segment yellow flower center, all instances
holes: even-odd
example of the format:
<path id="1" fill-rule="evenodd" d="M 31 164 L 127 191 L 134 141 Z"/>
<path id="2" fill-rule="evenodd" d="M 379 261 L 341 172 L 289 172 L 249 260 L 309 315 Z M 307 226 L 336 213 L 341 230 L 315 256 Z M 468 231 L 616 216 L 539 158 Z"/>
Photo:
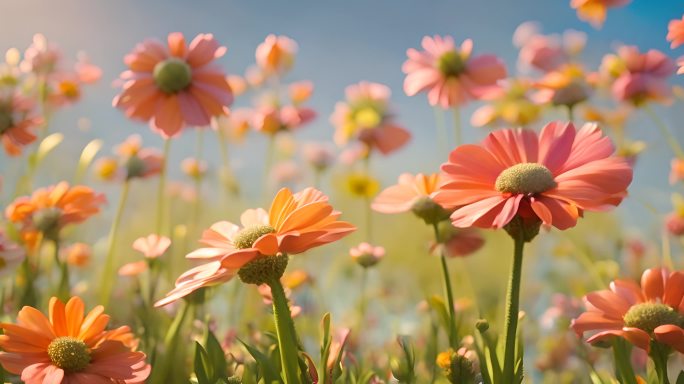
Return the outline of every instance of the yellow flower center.
<path id="1" fill-rule="evenodd" d="M 256 225 L 249 227 L 245 228 L 239 232 L 233 241 L 233 245 L 238 249 L 244 249 L 252 247 L 257 239 L 264 235 L 271 233 L 275 233 L 275 229 L 273 227 L 266 225 Z"/>
<path id="2" fill-rule="evenodd" d="M 625 314 L 623 318 L 625 326 L 637 328 L 651 334 L 658 326 L 670 324 L 680 326 L 684 325 L 684 316 L 670 306 L 660 303 L 643 303 L 632 306 L 629 311 Z"/>
<path id="3" fill-rule="evenodd" d="M 375 127 L 379 125 L 382 119 L 381 115 L 375 108 L 371 107 L 363 107 L 356 112 L 354 116 L 355 123 L 359 126 L 363 128 L 371 128 Z"/>
<path id="4" fill-rule="evenodd" d="M 460 54 L 456 51 L 450 51 L 441 55 L 438 59 L 437 63 L 437 67 L 444 77 L 456 77 L 460 75 L 465 69 L 465 63 L 463 59 Z"/>
<path id="5" fill-rule="evenodd" d="M 60 337 L 53 340 L 49 345 L 47 349 L 48 356 L 54 365 L 68 372 L 78 372 L 83 370 L 87 367 L 91 360 L 90 353 L 86 344 L 82 341 L 72 337 Z"/>
<path id="6" fill-rule="evenodd" d="M 80 93 L 80 89 L 77 83 L 72 81 L 64 81 L 59 84 L 59 90 L 62 95 L 69 99 L 75 99 L 79 97 Z"/>
<path id="7" fill-rule="evenodd" d="M 544 165 L 536 163 L 520 163 L 509 168 L 500 173 L 495 182 L 495 187 L 499 192 L 517 194 L 537 194 L 555 188 L 557 185 L 551 172 Z"/>
<path id="8" fill-rule="evenodd" d="M 183 60 L 176 58 L 168 58 L 170 59 L 157 63 L 153 71 L 153 77 L 155 82 L 159 89 L 168 94 L 172 94 L 182 91 L 190 85 L 192 81 L 192 71 L 190 66 Z"/>
<path id="9" fill-rule="evenodd" d="M 127 173 L 127 179 L 135 178 L 138 177 L 142 177 L 146 169 L 146 165 L 144 161 L 137 156 L 133 154 L 126 162 L 125 166 Z"/>
<path id="10" fill-rule="evenodd" d="M 278 280 L 282 277 L 287 266 L 289 259 L 287 255 L 281 253 L 276 255 L 271 255 L 258 258 L 251 261 L 238 270 L 238 276 L 243 283 L 250 284 L 260 285 Z"/>

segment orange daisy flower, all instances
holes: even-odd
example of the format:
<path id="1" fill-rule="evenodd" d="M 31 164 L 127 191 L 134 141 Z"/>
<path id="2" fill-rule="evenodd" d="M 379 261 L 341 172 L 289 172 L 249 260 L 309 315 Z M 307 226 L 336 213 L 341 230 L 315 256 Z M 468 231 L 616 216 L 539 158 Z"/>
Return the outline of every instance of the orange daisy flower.
<path id="1" fill-rule="evenodd" d="M 237 273 L 245 283 L 263 284 L 263 269 L 276 270 L 282 274 L 287 264 L 287 255 L 302 253 L 312 248 L 336 241 L 357 229 L 350 223 L 338 220 L 341 213 L 335 210 L 328 202 L 328 197 L 316 189 L 309 188 L 294 194 L 288 188 L 283 188 L 277 193 L 268 212 L 262 209 L 249 209 L 240 216 L 241 226 L 225 221 L 217 222 L 204 232 L 200 242 L 207 246 L 196 250 L 185 256 L 190 259 L 203 260 L 205 263 L 189 270 L 180 276 L 176 283 L 176 287 L 163 299 L 157 302 L 154 306 L 163 306 L 179 299 L 203 287 L 214 285 L 230 280 Z"/>
<path id="2" fill-rule="evenodd" d="M 30 196 L 19 197 L 7 207 L 5 214 L 8 220 L 19 225 L 24 238 L 35 238 L 40 234 L 52 240 L 57 238 L 62 228 L 69 224 L 77 224 L 86 220 L 91 216 L 99 212 L 102 204 L 107 201 L 103 194 L 97 193 L 88 187 L 79 185 L 71 187 L 67 182 L 60 182 L 59 184 L 45 188 L 38 189 Z"/>
<path id="3" fill-rule="evenodd" d="M 576 9 L 579 19 L 589 22 L 594 28 L 601 28 L 606 19 L 608 8 L 621 7 L 629 4 L 632 0 L 571 0 L 570 4 L 573 9 Z"/>
<path id="4" fill-rule="evenodd" d="M 593 292 L 583 297 L 588 310 L 572 321 L 572 328 L 581 336 L 588 331 L 600 331 L 586 340 L 592 344 L 601 345 L 617 337 L 623 338 L 639 348 L 649 351 L 653 341 L 673 348 L 679 352 L 684 353 L 684 297 L 684 271 L 671 272 L 664 268 L 654 268 L 644 271 L 640 285 L 630 280 L 615 280 L 610 285 L 610 289 Z"/>
<path id="5" fill-rule="evenodd" d="M 578 131 L 572 123 L 553 122 L 545 126 L 539 135 L 535 131 L 520 129 L 500 130 L 489 134 L 481 145 L 462 145 L 451 152 L 448 162 L 442 165 L 443 181 L 433 200 L 440 205 L 456 209 L 451 216 L 452 224 L 457 227 L 503 228 L 517 216 L 528 222 L 541 223 L 561 229 L 573 227 L 584 210 L 604 211 L 618 205 L 626 194 L 626 190 L 632 179 L 632 168 L 625 159 L 613 156 L 614 148 L 609 138 L 605 137 L 596 124 L 586 124 Z"/>
<path id="6" fill-rule="evenodd" d="M 183 35 L 179 33 L 170 33 L 167 39 L 167 47 L 157 40 L 147 40 L 137 46 L 124 60 L 130 69 L 120 75 L 123 90 L 113 101 L 114 106 L 123 109 L 128 117 L 149 122 L 152 129 L 166 138 L 177 136 L 185 125 L 202 127 L 210 124 L 211 117 L 226 114 L 233 97 L 226 75 L 221 69 L 213 65 L 213 61 L 225 54 L 226 48 L 220 45 L 211 34 L 198 34 L 188 46 Z"/>
<path id="7" fill-rule="evenodd" d="M 5 370 L 21 376 L 21 380 L 27 384 L 57 383 L 83 383 L 96 384 L 125 383 L 129 384 L 144 383 L 150 372 L 150 366 L 145 361 L 146 357 L 144 353 L 136 351 L 137 342 L 127 325 L 113 330 L 105 330 L 110 316 L 103 314 L 103 306 L 97 306 L 84 317 L 84 302 L 78 297 L 73 297 L 65 304 L 54 296 L 49 303 L 49 318 L 35 308 L 26 306 L 18 313 L 17 324 L 7 323 L 0 323 L 0 327 L 5 331 L 0 337 L 0 362 Z"/>

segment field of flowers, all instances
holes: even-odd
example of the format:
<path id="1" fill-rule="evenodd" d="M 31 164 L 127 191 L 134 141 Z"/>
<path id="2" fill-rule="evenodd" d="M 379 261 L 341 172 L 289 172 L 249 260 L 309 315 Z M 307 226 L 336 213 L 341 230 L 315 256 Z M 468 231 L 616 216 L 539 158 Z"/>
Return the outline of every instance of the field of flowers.
<path id="1" fill-rule="evenodd" d="M 547 33 L 542 22 L 523 22 L 511 35 L 518 62 L 507 62 L 468 36 L 437 34 L 402 43 L 406 55 L 389 70 L 403 72 L 403 87 L 392 87 L 369 78 L 345 86 L 330 113 L 314 108 L 315 86 L 299 68 L 301 44 L 276 30 L 255 46 L 250 67 L 228 70 L 222 63 L 232 42 L 219 40 L 211 31 L 143 36 L 121 56 L 123 72 L 109 73 L 83 51 L 71 51 L 41 32 L 5 52 L 0 74 L 0 383 L 97 383 L 295 384 L 299 383 L 684 384 L 684 196 L 684 148 L 679 140 L 682 123 L 668 117 L 684 104 L 684 90 L 676 76 L 684 74 L 684 18 L 683 6 L 661 29 L 642 31 L 670 45 L 668 52 L 615 42 L 612 52 L 601 52 L 598 66 L 584 57 L 595 50 L 587 33 L 571 29 Z M 59 117 L 70 110 L 87 115 L 89 91 L 103 82 L 113 84 L 111 108 L 137 128 L 122 142 L 112 142 L 102 122 L 82 117 L 75 130 Z M 630 0 L 572 0 L 566 5 L 595 37 L 613 13 L 633 6 Z M 392 101 L 398 93 L 412 98 L 416 109 L 434 109 L 434 118 L 412 128 L 401 121 L 407 112 Z M 438 159 L 419 173 L 393 172 L 400 159 L 422 165 Z M 667 188 L 641 189 L 633 181 L 665 177 Z M 301 139 L 300 131 L 318 129 L 322 140 Z M 663 209 L 662 196 L 672 196 L 669 211 Z M 340 60 L 333 72 L 345 72 L 346 62 Z M 416 140 L 428 129 L 433 141 Z M 483 140 L 469 140 L 477 130 Z M 407 148 L 423 145 L 407 156 Z"/>

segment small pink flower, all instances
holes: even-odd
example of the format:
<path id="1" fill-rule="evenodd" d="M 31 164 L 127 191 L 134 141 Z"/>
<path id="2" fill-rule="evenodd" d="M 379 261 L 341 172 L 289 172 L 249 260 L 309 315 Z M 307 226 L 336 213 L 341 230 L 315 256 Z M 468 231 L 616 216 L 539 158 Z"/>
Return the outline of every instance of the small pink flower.
<path id="1" fill-rule="evenodd" d="M 132 245 L 132 248 L 137 251 L 142 253 L 146 258 L 156 258 L 164 254 L 171 244 L 171 240 L 167 237 L 154 234 L 150 234 L 150 235 L 136 239 Z"/>
<path id="2" fill-rule="evenodd" d="M 114 153 L 118 155 L 118 160 L 108 158 L 104 158 L 99 160 L 96 167 L 100 176 L 106 180 L 117 180 L 139 178 L 146 178 L 154 176 L 161 172 L 163 161 L 163 155 L 156 149 L 142 147 L 142 138 L 138 134 L 130 136 L 123 142 L 114 148 Z"/>
<path id="3" fill-rule="evenodd" d="M 479 250 L 483 246 L 485 242 L 479 230 L 474 228 L 456 228 L 450 225 L 441 225 L 440 237 L 443 244 L 433 244 L 430 251 L 434 253 L 438 246 L 443 246 L 447 256 L 453 258 L 469 256 Z"/>
<path id="4" fill-rule="evenodd" d="M 334 164 L 336 156 L 334 146 L 330 143 L 307 142 L 302 146 L 302 157 L 318 171 L 322 171 Z"/>
<path id="5" fill-rule="evenodd" d="M 35 108 L 35 104 L 32 100 L 25 97 L 16 92 L 4 92 L 0 94 L 0 139 L 7 154 L 11 156 L 17 156 L 21 153 L 22 147 L 31 144 L 37 138 L 33 130 L 42 123 L 43 119 L 36 116 Z"/>
<path id="6" fill-rule="evenodd" d="M 300 128 L 313 120 L 316 116 L 316 112 L 312 109 L 304 107 L 286 106 L 281 107 L 270 105 L 263 105 L 252 112 L 251 122 L 251 126 L 258 131 L 269 135 L 273 135 L 282 131 L 292 131 Z"/>
<path id="7" fill-rule="evenodd" d="M 537 25 L 528 22 L 520 25 L 514 35 L 514 41 L 520 48 L 518 61 L 522 68 L 532 68 L 546 72 L 557 70 L 562 66 L 569 63 L 573 57 L 580 53 L 585 48 L 587 37 L 585 33 L 573 30 L 568 30 L 564 32 L 562 36 L 554 35 L 544 35 L 540 33 Z"/>
<path id="8" fill-rule="evenodd" d="M 7 276 L 13 274 L 17 267 L 24 261 L 26 254 L 24 250 L 16 244 L 10 241 L 6 236 L 4 232 L 0 230 L 0 276 Z"/>
<path id="9" fill-rule="evenodd" d="M 673 49 L 679 46 L 684 44 L 684 14 L 681 19 L 671 20 L 668 25 L 668 29 L 667 40 L 671 42 L 671 48 Z"/>
<path id="10" fill-rule="evenodd" d="M 256 61 L 258 66 L 267 74 L 272 74 L 281 75 L 286 72 L 292 67 L 298 47 L 295 41 L 285 36 L 278 36 L 271 34 L 256 48 Z"/>
<path id="11" fill-rule="evenodd" d="M 665 227 L 669 233 L 675 236 L 680 236 L 684 235 L 684 218 L 681 214 L 677 212 L 672 213 L 668 214 L 665 220 Z"/>
<path id="12" fill-rule="evenodd" d="M 385 257 L 386 251 L 384 247 L 371 245 L 371 243 L 363 242 L 358 245 L 350 249 L 349 253 L 353 260 L 363 267 L 366 268 L 376 265 L 379 262 Z"/>
<path id="13" fill-rule="evenodd" d="M 620 101 L 628 101 L 637 105 L 649 101 L 656 101 L 661 102 L 668 101 L 671 95 L 671 88 L 668 83 L 668 78 L 673 75 L 676 69 L 674 62 L 662 52 L 655 50 L 651 50 L 642 54 L 636 46 L 624 46 L 619 48 L 617 56 L 609 55 L 605 57 L 602 66 L 602 70 L 616 77 L 612 85 L 613 96 Z"/>
<path id="14" fill-rule="evenodd" d="M 314 87 L 312 81 L 300 81 L 289 85 L 288 90 L 289 95 L 290 99 L 294 105 L 298 105 L 307 101 L 308 101 L 313 93 Z"/>
<path id="15" fill-rule="evenodd" d="M 144 261 L 139 261 L 125 264 L 119 268 L 118 272 L 119 276 L 130 277 L 138 276 L 148 270 L 148 262 Z"/>
<path id="16" fill-rule="evenodd" d="M 301 167 L 295 161 L 283 161 L 274 164 L 270 172 L 269 180 L 275 187 L 288 186 L 293 186 L 302 179 Z"/>
<path id="17" fill-rule="evenodd" d="M 242 142 L 244 138 L 249 130 L 253 112 L 251 110 L 243 108 L 233 109 L 228 116 L 223 115 L 221 116 L 213 117 L 211 125 L 213 129 L 222 131 L 227 137 L 233 141 Z"/>
<path id="18" fill-rule="evenodd" d="M 684 181 L 684 160 L 676 158 L 671 160 L 671 170 L 669 176 L 669 181 L 672 185 L 680 181 Z"/>
<path id="19" fill-rule="evenodd" d="M 243 77 L 236 75 L 227 75 L 227 81 L 232 91 L 234 96 L 239 96 L 246 92 L 248 87 L 247 81 Z"/>
<path id="20" fill-rule="evenodd" d="M 61 59 L 61 54 L 58 48 L 53 44 L 48 42 L 45 36 L 41 34 L 35 34 L 33 37 L 33 42 L 26 50 L 24 54 L 24 59 L 21 64 L 22 71 L 44 75 L 54 72 L 58 67 Z"/>
<path id="21" fill-rule="evenodd" d="M 369 150 L 376 149 L 383 155 L 387 155 L 406 145 L 411 138 L 411 134 L 404 128 L 394 123 L 392 114 L 389 107 L 389 100 L 391 93 L 390 88 L 382 84 L 363 81 L 349 86 L 345 89 L 346 101 L 337 103 L 330 121 L 336 128 L 334 139 L 339 146 L 343 146 L 353 141 L 358 141 L 364 144 Z"/>
<path id="22" fill-rule="evenodd" d="M 181 163 L 181 168 L 182 172 L 191 178 L 195 179 L 199 179 L 203 178 L 207 171 L 208 167 L 207 162 L 191 157 L 184 159 Z"/>
<path id="23" fill-rule="evenodd" d="M 79 267 L 83 267 L 89 264 L 92 257 L 92 248 L 88 244 L 82 243 L 75 243 L 61 251 L 63 255 L 63 259 L 70 265 Z"/>
<path id="24" fill-rule="evenodd" d="M 451 36 L 425 36 L 421 43 L 423 52 L 412 48 L 407 51 L 408 60 L 402 65 L 402 71 L 407 74 L 404 83 L 404 91 L 409 96 L 413 96 L 421 92 L 427 92 L 429 104 L 434 106 L 438 105 L 444 108 L 462 105 L 473 99 L 478 99 L 484 90 L 496 86 L 497 81 L 506 77 L 506 69 L 504 63 L 494 55 L 483 55 L 471 58 L 473 44 L 471 39 L 465 40 L 460 47 L 456 47 L 454 40 Z"/>

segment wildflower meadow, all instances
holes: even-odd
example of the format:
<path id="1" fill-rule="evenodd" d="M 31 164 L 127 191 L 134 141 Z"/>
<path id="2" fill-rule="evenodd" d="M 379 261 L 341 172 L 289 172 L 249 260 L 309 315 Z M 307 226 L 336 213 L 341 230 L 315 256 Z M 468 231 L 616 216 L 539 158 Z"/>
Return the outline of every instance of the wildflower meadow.
<path id="1" fill-rule="evenodd" d="M 457 383 L 462 384 L 684 384 L 684 3 L 680 0 L 505 0 L 412 2 L 383 0 L 328 3 L 151 0 L 143 2 L 7 0 L 0 4 L 0 51 L 0 285 L 0 383 L 303 384 Z"/>

